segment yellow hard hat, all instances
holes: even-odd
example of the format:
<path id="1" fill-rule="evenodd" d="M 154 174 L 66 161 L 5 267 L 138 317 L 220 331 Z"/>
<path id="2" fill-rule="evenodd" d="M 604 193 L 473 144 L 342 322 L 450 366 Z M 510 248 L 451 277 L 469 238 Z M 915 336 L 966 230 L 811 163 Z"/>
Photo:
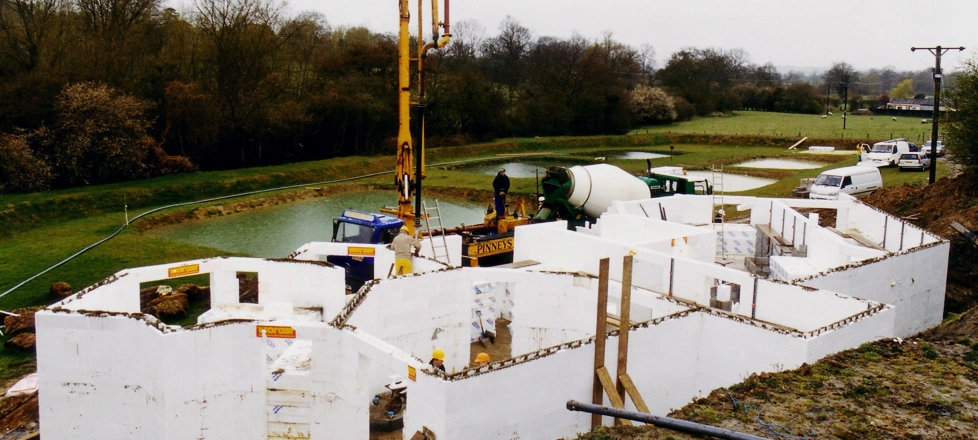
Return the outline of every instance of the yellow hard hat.
<path id="1" fill-rule="evenodd" d="M 402 225 L 400 228 L 401 231 L 410 232 L 407 226 L 406 225 Z"/>
<path id="2" fill-rule="evenodd" d="M 475 362 L 490 362 L 490 358 L 488 354 L 483 352 L 479 352 L 481 353 L 478 353 L 475 359 Z"/>
<path id="3" fill-rule="evenodd" d="M 432 353 L 432 358 L 435 359 L 443 361 L 445 360 L 445 354 L 443 350 L 439 349 L 435 349 Z"/>

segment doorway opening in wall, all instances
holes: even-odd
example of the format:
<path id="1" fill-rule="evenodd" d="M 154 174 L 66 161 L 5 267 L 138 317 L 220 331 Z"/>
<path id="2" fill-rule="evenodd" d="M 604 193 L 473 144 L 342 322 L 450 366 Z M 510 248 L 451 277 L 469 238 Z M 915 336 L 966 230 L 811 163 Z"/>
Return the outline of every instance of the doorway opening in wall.
<path id="1" fill-rule="evenodd" d="M 238 279 L 239 289 L 239 303 L 244 303 L 259 304 L 259 291 L 258 272 L 236 272 L 236 278 Z"/>
<path id="2" fill-rule="evenodd" d="M 210 274 L 198 274 L 184 277 L 149 281 L 140 283 L 140 309 L 142 313 L 153 315 L 162 322 L 168 325 L 191 326 L 196 324 L 199 316 L 210 309 Z"/>

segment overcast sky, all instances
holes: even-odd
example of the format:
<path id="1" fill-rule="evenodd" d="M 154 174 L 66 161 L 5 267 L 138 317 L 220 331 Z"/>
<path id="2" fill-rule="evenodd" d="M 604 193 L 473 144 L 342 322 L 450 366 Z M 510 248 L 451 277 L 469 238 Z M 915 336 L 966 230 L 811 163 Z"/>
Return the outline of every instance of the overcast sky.
<path id="1" fill-rule="evenodd" d="M 673 0 L 452 0 L 450 19 L 452 24 L 465 20 L 476 20 L 485 27 L 487 36 L 497 35 L 500 22 L 508 15 L 530 30 L 535 38 L 549 36 L 565 39 L 576 33 L 592 41 L 611 31 L 615 40 L 637 48 L 647 44 L 654 48 L 658 67 L 662 67 L 672 53 L 684 47 L 744 49 L 754 64 L 772 63 L 783 73 L 792 70 L 826 69 L 837 62 L 847 62 L 859 70 L 892 67 L 899 71 L 927 69 L 934 66 L 934 57 L 927 51 L 910 52 L 911 47 L 951 46 L 967 48 L 962 54 L 952 50 L 941 59 L 946 72 L 953 69 L 966 59 L 973 58 L 978 45 L 978 0 Z M 376 32 L 396 32 L 398 21 L 398 0 L 290 0 L 288 8 L 292 14 L 302 11 L 317 11 L 324 15 L 331 26 L 364 26 Z M 410 0 L 413 15 L 418 1 Z M 412 32 L 418 26 L 412 20 Z"/>

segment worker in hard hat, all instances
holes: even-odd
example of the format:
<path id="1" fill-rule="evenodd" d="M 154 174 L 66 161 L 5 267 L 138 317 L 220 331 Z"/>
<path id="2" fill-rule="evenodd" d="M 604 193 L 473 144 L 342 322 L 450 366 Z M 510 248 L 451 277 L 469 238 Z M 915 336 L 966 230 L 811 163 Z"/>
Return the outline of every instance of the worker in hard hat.
<path id="1" fill-rule="evenodd" d="M 412 273 L 412 255 L 417 256 L 421 248 L 421 242 L 410 234 L 407 226 L 402 226 L 399 233 L 392 241 L 390 247 L 395 253 L 395 274 L 400 275 Z"/>
<path id="2" fill-rule="evenodd" d="M 506 214 L 506 196 L 510 188 L 510 180 L 506 174 L 506 169 L 500 169 L 493 181 L 494 197 L 494 205 L 497 217 L 502 219 Z"/>
<path id="3" fill-rule="evenodd" d="M 438 369 L 445 373 L 444 361 L 445 359 L 445 354 L 443 350 L 439 349 L 435 349 L 432 353 L 432 358 L 429 363 L 433 369 Z"/>
<path id="4" fill-rule="evenodd" d="M 486 365 L 490 362 L 490 358 L 488 354 L 484 352 L 477 353 L 475 360 L 475 367 L 478 368 L 482 367 Z"/>

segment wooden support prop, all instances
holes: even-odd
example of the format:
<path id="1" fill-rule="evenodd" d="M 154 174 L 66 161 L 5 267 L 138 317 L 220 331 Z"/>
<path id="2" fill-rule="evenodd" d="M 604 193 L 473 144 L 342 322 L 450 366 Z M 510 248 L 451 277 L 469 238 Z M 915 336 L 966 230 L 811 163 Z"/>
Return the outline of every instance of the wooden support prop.
<path id="1" fill-rule="evenodd" d="M 624 409 L 624 403 L 616 392 L 615 385 L 607 369 L 603 366 L 596 371 L 596 374 L 613 407 L 620 409 Z M 633 425 L 630 421 L 625 419 L 616 419 L 614 423 L 629 426 Z"/>
<path id="2" fill-rule="evenodd" d="M 592 403 L 598 405 L 603 405 L 603 389 L 597 372 L 604 368 L 605 352 L 607 333 L 607 311 L 608 289 L 610 269 L 610 261 L 608 258 L 600 259 L 599 268 L 599 283 L 598 288 L 596 330 L 595 343 L 594 368 L 596 372 L 593 382 L 592 393 Z M 596 414 L 592 414 L 591 423 L 593 429 L 601 425 L 601 415 Z"/>
<path id="3" fill-rule="evenodd" d="M 616 389 L 619 397 L 623 402 L 626 397 L 624 385 L 619 378 L 623 375 L 627 375 L 628 341 L 630 320 L 630 294 L 632 286 L 632 279 L 633 259 L 633 255 L 626 255 L 623 260 L 622 286 L 620 312 L 620 316 L 618 346 L 617 373 L 619 379 L 616 384 Z"/>
<path id="4" fill-rule="evenodd" d="M 650 411 L 634 384 L 627 373 L 619 375 L 619 381 L 624 387 L 635 406 L 640 412 L 650 413 Z"/>
<path id="5" fill-rule="evenodd" d="M 802 143 L 808 139 L 807 135 L 806 137 L 804 137 L 800 140 L 791 146 L 790 145 L 789 150 L 791 150 L 795 149 Z"/>

